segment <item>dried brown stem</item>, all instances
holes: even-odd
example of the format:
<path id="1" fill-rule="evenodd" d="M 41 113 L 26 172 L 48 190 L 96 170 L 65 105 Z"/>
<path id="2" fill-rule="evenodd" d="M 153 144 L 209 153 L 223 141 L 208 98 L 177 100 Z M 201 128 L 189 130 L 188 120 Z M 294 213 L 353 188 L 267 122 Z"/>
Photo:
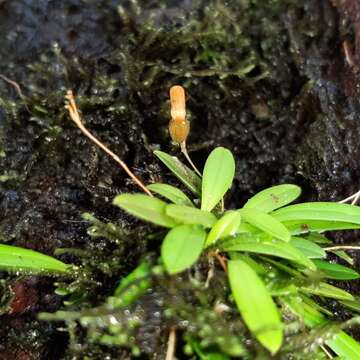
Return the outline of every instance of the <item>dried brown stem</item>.
<path id="1" fill-rule="evenodd" d="M 170 330 L 167 349 L 165 360 L 173 360 L 174 358 L 176 342 L 176 332 L 174 327 L 173 326 Z"/>
<path id="2" fill-rule="evenodd" d="M 16 92 L 17 92 L 18 96 L 22 99 L 26 108 L 29 113 L 30 111 L 27 105 L 25 96 L 23 94 L 20 85 L 16 82 L 10 79 L 4 75 L 0 74 L 0 78 L 14 87 Z"/>
<path id="3" fill-rule="evenodd" d="M 227 269 L 226 258 L 222 256 L 219 254 L 219 250 L 217 250 L 210 252 L 209 255 L 215 257 L 219 262 L 225 273 L 227 273 Z"/>
<path id="4" fill-rule="evenodd" d="M 114 153 L 109 149 L 100 141 L 93 135 L 90 132 L 83 124 L 79 113 L 77 107 L 73 93 L 71 90 L 68 90 L 66 96 L 68 103 L 64 106 L 69 112 L 70 117 L 77 126 L 84 134 L 86 136 L 94 143 L 112 158 L 118 163 L 129 176 L 135 184 L 136 184 L 147 194 L 152 197 L 152 194 L 141 181 L 137 178 L 123 161 Z"/>

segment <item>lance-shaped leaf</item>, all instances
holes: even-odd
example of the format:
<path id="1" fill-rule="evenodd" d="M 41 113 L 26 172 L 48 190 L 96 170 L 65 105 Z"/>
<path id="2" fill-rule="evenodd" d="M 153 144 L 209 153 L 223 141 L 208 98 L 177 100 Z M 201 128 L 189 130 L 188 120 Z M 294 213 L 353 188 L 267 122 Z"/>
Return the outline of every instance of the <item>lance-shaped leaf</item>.
<path id="1" fill-rule="evenodd" d="M 284 184 L 271 187 L 264 190 L 251 197 L 244 206 L 244 208 L 254 208 L 260 211 L 267 213 L 284 206 L 290 203 L 300 196 L 301 192 L 301 188 L 295 185 L 289 184 Z"/>
<path id="2" fill-rule="evenodd" d="M 316 267 L 313 262 L 309 259 L 301 252 L 297 249 L 288 243 L 282 241 L 274 240 L 267 241 L 262 239 L 258 236 L 249 234 L 249 235 L 238 234 L 233 238 L 226 240 L 219 244 L 219 249 L 223 251 L 229 251 L 227 252 L 238 251 L 245 252 L 256 253 L 274 256 L 294 261 L 294 262 L 302 265 L 312 270 L 316 270 Z"/>
<path id="3" fill-rule="evenodd" d="M 356 224 L 360 224 L 360 207 L 352 205 L 329 202 L 310 202 L 308 203 L 304 203 L 292 205 L 279 209 L 273 212 L 272 215 L 281 222 L 293 220 L 321 220 L 352 223 Z"/>
<path id="4" fill-rule="evenodd" d="M 245 261 L 239 260 L 230 260 L 228 263 L 228 274 L 231 288 L 235 301 L 245 323 L 253 334 L 264 347 L 274 354 L 278 351 L 282 343 L 283 337 L 282 322 L 277 308 L 263 282 L 252 268 Z"/>
<path id="5" fill-rule="evenodd" d="M 232 154 L 229 150 L 219 147 L 212 151 L 206 161 L 203 173 L 202 188 L 201 209 L 207 211 L 211 211 L 218 203 L 231 186 L 235 172 L 235 162 Z"/>
<path id="6" fill-rule="evenodd" d="M 302 219 L 300 220 L 281 221 L 286 228 L 290 231 L 292 235 L 296 235 L 311 232 L 315 232 L 320 233 L 326 231 L 340 230 L 353 229 L 359 229 L 360 225 L 355 224 L 346 222 L 333 221 L 319 220 L 306 220 Z"/>
<path id="7" fill-rule="evenodd" d="M 182 272 L 194 264 L 200 255 L 201 254 L 206 236 L 205 230 L 201 226 L 184 225 L 180 225 L 169 231 L 164 240 L 161 249 L 161 256 L 167 271 L 171 274 Z"/>
<path id="8" fill-rule="evenodd" d="M 174 204 L 190 206 L 194 206 L 190 199 L 188 198 L 186 194 L 179 189 L 173 186 L 166 184 L 159 183 L 155 183 L 147 186 L 147 188 L 153 192 L 158 194 L 169 200 Z"/>
<path id="9" fill-rule="evenodd" d="M 328 261 L 314 260 L 314 262 L 317 268 L 322 272 L 323 272 L 326 278 L 338 280 L 347 280 L 358 279 L 360 276 L 356 271 L 352 269 L 339 264 L 327 262 Z"/>
<path id="10" fill-rule="evenodd" d="M 207 211 L 203 211 L 197 208 L 179 205 L 171 205 L 166 206 L 166 214 L 177 221 L 179 223 L 187 224 L 200 225 L 206 228 L 210 228 L 216 223 L 217 219 L 215 215 Z"/>
<path id="11" fill-rule="evenodd" d="M 244 209 L 240 209 L 239 211 L 243 219 L 250 224 L 260 229 L 266 233 L 279 239 L 288 242 L 291 236 L 287 228 L 280 222 L 271 216 L 256 209 L 248 208 Z"/>
<path id="12" fill-rule="evenodd" d="M 294 296 L 281 299 L 293 313 L 300 317 L 305 324 L 310 327 L 314 327 L 324 325 L 328 322 L 327 321 L 322 314 L 311 306 L 308 305 Z M 358 360 L 358 356 L 360 352 L 360 345 L 358 342 L 343 331 L 339 331 L 336 335 L 333 336 L 329 339 L 325 340 L 326 345 L 328 345 L 341 359 L 352 360 Z"/>
<path id="13" fill-rule="evenodd" d="M 340 301 L 340 303 L 352 310 L 357 312 L 360 313 L 360 298 L 358 297 L 356 297 L 352 300 L 344 300 Z"/>
<path id="14" fill-rule="evenodd" d="M 346 251 L 340 250 L 326 250 L 330 252 L 331 252 L 348 263 L 349 265 L 353 266 L 354 264 L 354 259 L 345 252 Z"/>
<path id="15" fill-rule="evenodd" d="M 240 213 L 236 211 L 229 211 L 222 216 L 215 224 L 212 228 L 207 237 L 206 246 L 209 246 L 215 243 L 219 239 L 227 237 L 236 233 L 239 227 L 241 219 Z"/>
<path id="16" fill-rule="evenodd" d="M 70 266 L 54 258 L 32 250 L 14 246 L 0 244 L 0 269 L 21 272 L 30 272 L 34 273 L 41 272 L 48 272 L 67 273 Z"/>
<path id="17" fill-rule="evenodd" d="M 320 296 L 332 298 L 340 300 L 354 300 L 353 296 L 349 293 L 341 289 L 327 283 L 321 282 L 317 283 L 306 286 L 301 286 L 301 290 L 307 293 Z"/>
<path id="18" fill-rule="evenodd" d="M 315 259 L 324 258 L 326 257 L 326 253 L 320 246 L 313 242 L 306 239 L 294 237 L 292 237 L 289 243 L 300 251 L 307 257 L 310 259 Z"/>
<path id="19" fill-rule="evenodd" d="M 150 196 L 143 194 L 122 194 L 115 197 L 113 201 L 113 204 L 118 206 L 129 213 L 137 217 L 142 219 L 164 227 L 170 228 L 174 227 L 177 223 L 174 219 L 166 215 L 165 211 L 167 204 L 163 201 L 159 199 L 150 197 Z"/>
<path id="20" fill-rule="evenodd" d="M 175 157 L 171 156 L 165 152 L 159 151 L 154 151 L 154 153 L 169 169 L 179 180 L 183 182 L 184 185 L 188 187 L 194 194 L 199 196 L 201 193 L 201 180 L 199 176 Z"/>

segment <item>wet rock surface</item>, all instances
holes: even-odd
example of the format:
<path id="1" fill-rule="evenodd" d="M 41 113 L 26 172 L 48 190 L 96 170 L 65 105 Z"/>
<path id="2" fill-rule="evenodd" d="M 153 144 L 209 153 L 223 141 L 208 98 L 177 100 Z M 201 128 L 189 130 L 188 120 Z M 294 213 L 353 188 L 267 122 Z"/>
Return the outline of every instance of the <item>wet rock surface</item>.
<path id="1" fill-rule="evenodd" d="M 151 153 L 157 148 L 177 154 L 178 150 L 171 146 L 167 133 L 168 111 L 168 88 L 175 83 L 182 83 L 187 88 L 189 115 L 192 129 L 188 144 L 194 161 L 201 166 L 213 146 L 220 145 L 232 150 L 237 162 L 236 181 L 225 203 L 230 207 L 240 206 L 251 194 L 273 184 L 289 182 L 300 184 L 304 190 L 303 199 L 339 200 L 360 189 L 359 96 L 359 19 L 353 16 L 357 1 L 308 0 L 301 6 L 285 0 L 273 6 L 264 4 L 242 5 L 244 11 L 234 11 L 235 4 L 213 8 L 206 2 L 194 10 L 190 1 L 170 2 L 164 6 L 155 1 L 142 2 L 112 1 L 2 0 L 0 4 L 0 72 L 4 77 L 0 78 L 0 171 L 0 235 L 0 241 L 52 254 L 58 247 L 87 248 L 98 252 L 102 244 L 87 235 L 88 223 L 80 218 L 83 212 L 94 213 L 97 218 L 133 229 L 138 223 L 112 206 L 111 201 L 115 194 L 137 190 L 115 163 L 91 144 L 70 121 L 63 106 L 65 89 L 73 89 L 87 126 L 130 166 L 145 181 L 174 181 Z M 64 349 L 52 353 L 53 343 L 66 347 L 67 336 L 57 330 L 57 325 L 36 321 L 36 312 L 57 310 L 62 300 L 54 294 L 53 278 L 19 279 L 12 274 L 8 279 L 13 285 L 10 311 L 0 325 L 0 359 L 54 359 L 63 357 Z M 124 259 L 122 273 L 136 264 L 136 259 L 154 247 L 144 240 L 136 245 L 125 244 L 119 254 Z M 120 270 L 115 267 L 108 284 L 103 287 L 95 303 L 112 289 Z M 23 339 L 23 349 L 11 350 L 16 337 Z M 70 255 L 62 255 L 60 259 L 70 262 L 77 260 Z M 112 250 L 107 243 L 103 243 L 104 254 Z M 357 291 L 359 284 L 352 282 L 351 291 Z M 142 343 L 152 349 L 144 334 Z M 346 241 L 353 241 L 352 235 L 347 235 Z M 20 86 L 21 92 L 9 79 Z M 95 281 L 105 278 L 102 273 Z"/>

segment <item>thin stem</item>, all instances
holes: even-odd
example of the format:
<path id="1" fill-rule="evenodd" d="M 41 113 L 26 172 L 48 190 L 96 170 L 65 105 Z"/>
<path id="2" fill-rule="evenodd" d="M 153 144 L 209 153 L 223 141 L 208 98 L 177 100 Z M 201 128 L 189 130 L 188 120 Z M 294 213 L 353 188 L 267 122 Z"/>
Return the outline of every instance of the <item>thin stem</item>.
<path id="1" fill-rule="evenodd" d="M 353 200 L 351 204 L 354 205 L 356 204 L 360 197 L 360 191 L 357 192 L 346 198 L 338 202 L 341 203 L 345 203 L 351 200 Z"/>
<path id="2" fill-rule="evenodd" d="M 20 85 L 16 82 L 10 79 L 4 75 L 0 74 L 0 78 L 14 87 L 17 93 L 22 100 L 23 100 L 25 107 L 30 114 L 30 111 L 27 105 L 26 101 L 26 97 L 23 94 Z"/>
<path id="3" fill-rule="evenodd" d="M 220 205 L 221 203 L 221 212 L 223 213 L 225 211 L 225 207 L 224 198 L 221 198 Z"/>
<path id="4" fill-rule="evenodd" d="M 173 326 L 170 330 L 167 349 L 165 360 L 173 360 L 174 358 L 175 349 L 176 341 L 176 332 L 174 327 Z"/>
<path id="5" fill-rule="evenodd" d="M 227 273 L 227 269 L 226 258 L 222 257 L 224 256 L 219 255 L 218 251 L 215 255 L 215 256 L 219 262 L 223 269 L 225 273 Z"/>
<path id="6" fill-rule="evenodd" d="M 186 144 L 186 143 L 184 140 L 180 145 L 182 153 L 183 153 L 185 157 L 192 167 L 197 174 L 201 177 L 202 177 L 202 175 L 198 169 L 196 167 L 192 161 L 187 151 Z"/>
<path id="7" fill-rule="evenodd" d="M 152 193 L 148 190 L 144 184 L 137 178 L 123 161 L 114 153 L 109 149 L 100 141 L 93 135 L 90 132 L 83 124 L 79 113 L 77 107 L 74 96 L 71 90 L 67 90 L 66 99 L 68 100 L 68 104 L 65 105 L 65 107 L 69 112 L 70 117 L 72 120 L 84 134 L 86 136 L 100 148 L 116 161 L 120 165 L 133 181 L 135 183 L 146 193 L 150 196 L 153 197 Z"/>
<path id="8" fill-rule="evenodd" d="M 326 251 L 347 250 L 360 250 L 360 246 L 346 245 L 342 245 L 338 246 L 326 247 L 322 248 Z"/>
<path id="9" fill-rule="evenodd" d="M 214 268 L 214 261 L 213 257 L 210 257 L 209 260 L 209 269 L 207 274 L 207 278 L 205 284 L 205 288 L 208 288 L 211 280 L 214 276 L 215 275 Z"/>
<path id="10" fill-rule="evenodd" d="M 331 359 L 333 359 L 333 357 L 329 351 L 328 351 L 324 345 L 320 345 L 320 347 L 327 356 Z"/>
<path id="11" fill-rule="evenodd" d="M 225 273 L 227 273 L 227 269 L 226 258 L 222 256 L 219 254 L 219 250 L 217 248 L 217 250 L 209 252 L 209 255 L 217 259 Z"/>

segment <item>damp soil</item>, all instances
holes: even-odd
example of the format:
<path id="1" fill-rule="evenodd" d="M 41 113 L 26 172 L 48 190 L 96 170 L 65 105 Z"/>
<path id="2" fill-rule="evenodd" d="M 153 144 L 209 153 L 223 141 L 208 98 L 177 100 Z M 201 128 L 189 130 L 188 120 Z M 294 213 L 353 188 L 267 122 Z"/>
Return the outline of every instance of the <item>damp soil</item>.
<path id="1" fill-rule="evenodd" d="M 236 179 L 226 201 L 228 207 L 240 206 L 252 194 L 273 184 L 294 183 L 303 187 L 303 200 L 340 200 L 360 189 L 359 97 L 360 81 L 360 18 L 354 15 L 360 11 L 356 0 L 256 1 L 160 1 L 0 0 L 0 241 L 51 254 L 58 248 L 86 249 L 98 261 L 110 264 L 108 270 L 96 269 L 89 284 L 95 289 L 86 305 L 97 306 L 113 291 L 119 278 L 133 269 L 144 254 L 157 250 L 157 246 L 146 239 L 147 228 L 110 204 L 116 194 L 138 190 L 115 163 L 85 138 L 69 119 L 64 106 L 64 95 L 67 89 L 73 90 L 88 128 L 124 160 L 144 182 L 160 181 L 175 183 L 168 172 L 153 156 L 153 150 L 159 149 L 178 155 L 179 149 L 171 144 L 167 132 L 169 117 L 168 88 L 175 83 L 186 87 L 191 133 L 188 141 L 189 153 L 200 168 L 212 148 L 219 145 L 232 149 L 236 160 Z M 1 273 L 2 313 L 0 328 L 0 359 L 62 359 L 68 356 L 69 335 L 55 323 L 36 320 L 39 312 L 52 312 L 61 308 L 62 298 L 54 293 L 56 279 L 50 276 L 20 276 Z M 124 241 L 120 249 L 99 237 L 91 237 L 87 230 L 89 223 L 80 217 L 84 212 L 93 214 L 103 222 L 112 222 L 133 233 L 133 242 Z M 143 341 L 160 326 L 157 319 L 147 319 L 153 328 L 143 329 Z M 106 350 L 108 358 L 128 358 L 128 352 Z M 338 243 L 354 241 L 356 233 L 336 235 Z M 162 348 L 160 344 L 145 345 L 148 355 Z M 60 255 L 62 261 L 78 263 L 76 255 Z M 359 281 L 347 285 L 352 292 L 359 293 Z M 90 358 L 104 358 L 99 346 Z M 358 271 L 360 258 L 353 252 Z"/>

